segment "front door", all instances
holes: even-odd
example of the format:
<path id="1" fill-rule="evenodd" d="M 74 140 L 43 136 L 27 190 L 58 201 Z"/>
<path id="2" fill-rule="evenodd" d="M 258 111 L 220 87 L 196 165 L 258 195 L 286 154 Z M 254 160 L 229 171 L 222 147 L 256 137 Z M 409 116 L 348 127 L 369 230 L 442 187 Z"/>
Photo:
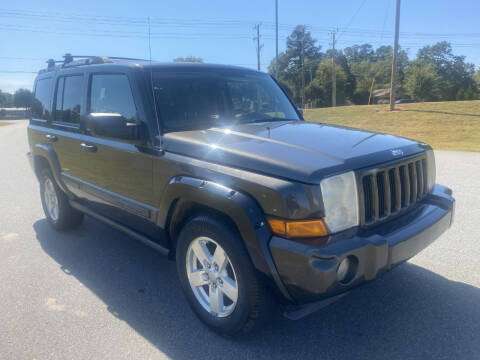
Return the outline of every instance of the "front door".
<path id="1" fill-rule="evenodd" d="M 153 162 L 152 156 L 133 143 L 125 140 L 102 136 L 94 136 L 87 122 L 85 134 L 83 138 L 81 154 L 83 171 L 82 172 L 81 185 L 84 195 L 84 199 L 93 210 L 150 236 L 155 236 L 156 229 L 153 225 L 156 212 L 156 203 L 153 198 L 152 170 Z M 132 124 L 138 121 L 137 111 L 132 91 L 132 80 L 127 74 L 111 73 L 94 73 L 89 76 L 88 87 L 87 114 L 118 114 Z"/>

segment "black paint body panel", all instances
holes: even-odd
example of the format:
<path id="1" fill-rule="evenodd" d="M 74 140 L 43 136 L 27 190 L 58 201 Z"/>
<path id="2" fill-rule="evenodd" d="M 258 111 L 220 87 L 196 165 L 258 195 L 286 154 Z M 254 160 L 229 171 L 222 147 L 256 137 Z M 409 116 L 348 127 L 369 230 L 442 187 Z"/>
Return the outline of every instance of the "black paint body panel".
<path id="1" fill-rule="evenodd" d="M 319 218 L 325 216 L 319 184 L 324 177 L 352 170 L 364 169 L 395 160 L 392 149 L 407 157 L 422 153 L 431 148 L 426 144 L 389 135 L 349 128 L 297 121 L 247 124 L 221 128 L 162 133 L 162 123 L 157 121 L 150 80 L 150 70 L 165 71 L 187 68 L 193 71 L 215 71 L 223 66 L 199 64 L 177 64 L 163 65 L 137 61 L 115 61 L 107 64 L 74 67 L 40 74 L 36 80 L 49 77 L 55 82 L 60 75 L 79 74 L 85 78 L 79 125 L 73 126 L 51 120 L 31 119 L 28 134 L 33 166 L 46 162 L 52 170 L 55 179 L 75 206 L 150 245 L 154 242 L 165 254 L 174 249 L 174 239 L 169 238 L 169 224 L 174 207 L 181 200 L 187 200 L 211 208 L 228 216 L 239 231 L 255 268 L 282 299 L 291 303 L 303 303 L 336 294 L 364 280 L 369 280 L 382 271 L 411 256 L 448 227 L 453 200 L 449 195 L 441 194 L 439 188 L 414 209 L 384 224 L 367 229 L 354 229 L 332 236 L 322 245 L 314 245 L 273 237 L 266 222 L 267 215 L 293 220 Z M 135 142 L 94 137 L 87 126 L 89 87 L 91 76 L 96 73 L 125 74 L 129 80 L 136 106 L 139 137 Z M 332 275 L 337 263 L 346 254 L 356 254 L 364 267 L 361 276 L 347 287 L 336 285 Z M 406 236 L 397 239 L 387 233 L 392 227 L 406 228 L 400 232 Z M 93 146 L 95 151 L 82 151 L 82 143 Z M 52 88 L 50 111 L 56 106 Z M 49 141 L 46 135 L 55 137 L 56 141 Z M 246 72 L 254 70 L 234 68 Z"/>

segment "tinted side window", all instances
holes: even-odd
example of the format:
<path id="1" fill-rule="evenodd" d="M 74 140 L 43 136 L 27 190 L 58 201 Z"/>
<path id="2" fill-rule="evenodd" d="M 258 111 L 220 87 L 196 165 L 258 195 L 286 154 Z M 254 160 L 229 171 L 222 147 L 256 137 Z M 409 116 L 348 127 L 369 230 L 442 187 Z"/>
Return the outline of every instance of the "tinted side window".
<path id="1" fill-rule="evenodd" d="M 90 95 L 90 113 L 116 113 L 122 115 L 127 121 L 134 122 L 136 119 L 136 109 L 128 78 L 126 75 L 116 74 L 98 74 L 92 76 Z"/>
<path id="2" fill-rule="evenodd" d="M 45 78 L 37 81 L 35 88 L 34 101 L 33 99 L 31 110 L 32 114 L 32 118 L 48 120 L 51 118 L 51 110 L 50 106 L 52 81 L 52 78 Z"/>
<path id="3" fill-rule="evenodd" d="M 74 124 L 79 124 L 80 120 L 81 104 L 83 85 L 83 76 L 79 75 L 69 76 L 60 78 L 57 84 L 56 111 L 55 120 L 58 121 Z"/>

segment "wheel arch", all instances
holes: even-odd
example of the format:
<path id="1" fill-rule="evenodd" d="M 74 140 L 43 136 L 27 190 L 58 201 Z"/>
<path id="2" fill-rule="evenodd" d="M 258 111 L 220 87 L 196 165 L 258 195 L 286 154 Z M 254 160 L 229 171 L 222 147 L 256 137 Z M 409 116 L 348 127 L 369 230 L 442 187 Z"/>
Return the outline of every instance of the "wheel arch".
<path id="1" fill-rule="evenodd" d="M 164 191 L 157 221 L 158 226 L 166 230 L 172 247 L 174 249 L 176 238 L 183 224 L 193 216 L 199 213 L 209 213 L 223 220 L 228 224 L 234 226 L 243 241 L 252 262 L 256 269 L 267 278 L 274 281 L 276 287 L 285 298 L 291 302 L 291 298 L 282 283 L 275 266 L 268 247 L 268 242 L 271 236 L 271 232 L 265 219 L 263 212 L 257 202 L 250 196 L 214 182 L 187 176 L 178 176 L 171 180 Z"/>
<path id="2" fill-rule="evenodd" d="M 69 194 L 69 192 L 65 186 L 61 179 L 61 169 L 59 161 L 55 151 L 52 147 L 46 144 L 36 144 L 33 149 L 32 153 L 33 161 L 33 168 L 37 178 L 39 178 L 40 172 L 44 167 L 48 166 L 55 180 L 58 185 L 65 193 Z"/>

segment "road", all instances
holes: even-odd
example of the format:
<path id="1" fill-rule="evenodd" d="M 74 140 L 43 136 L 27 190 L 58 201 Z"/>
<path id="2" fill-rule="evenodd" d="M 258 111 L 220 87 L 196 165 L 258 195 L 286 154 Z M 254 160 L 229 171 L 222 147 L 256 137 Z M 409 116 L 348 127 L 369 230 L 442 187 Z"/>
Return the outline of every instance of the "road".
<path id="1" fill-rule="evenodd" d="M 68 233 L 57 233 L 51 229 L 44 218 L 40 203 L 38 185 L 25 157 L 27 150 L 26 121 L 0 127 L 0 359 L 268 359 L 480 359 L 480 353 L 480 181 L 480 153 L 437 152 L 438 181 L 453 188 L 457 203 L 455 225 L 430 247 L 407 263 L 387 274 L 375 282 L 359 289 L 332 305 L 300 321 L 290 321 L 277 314 L 262 332 L 236 340 L 223 338 L 208 331 L 195 317 L 188 307 L 176 278 L 175 264 L 148 248 L 90 218 L 78 230 Z"/>

